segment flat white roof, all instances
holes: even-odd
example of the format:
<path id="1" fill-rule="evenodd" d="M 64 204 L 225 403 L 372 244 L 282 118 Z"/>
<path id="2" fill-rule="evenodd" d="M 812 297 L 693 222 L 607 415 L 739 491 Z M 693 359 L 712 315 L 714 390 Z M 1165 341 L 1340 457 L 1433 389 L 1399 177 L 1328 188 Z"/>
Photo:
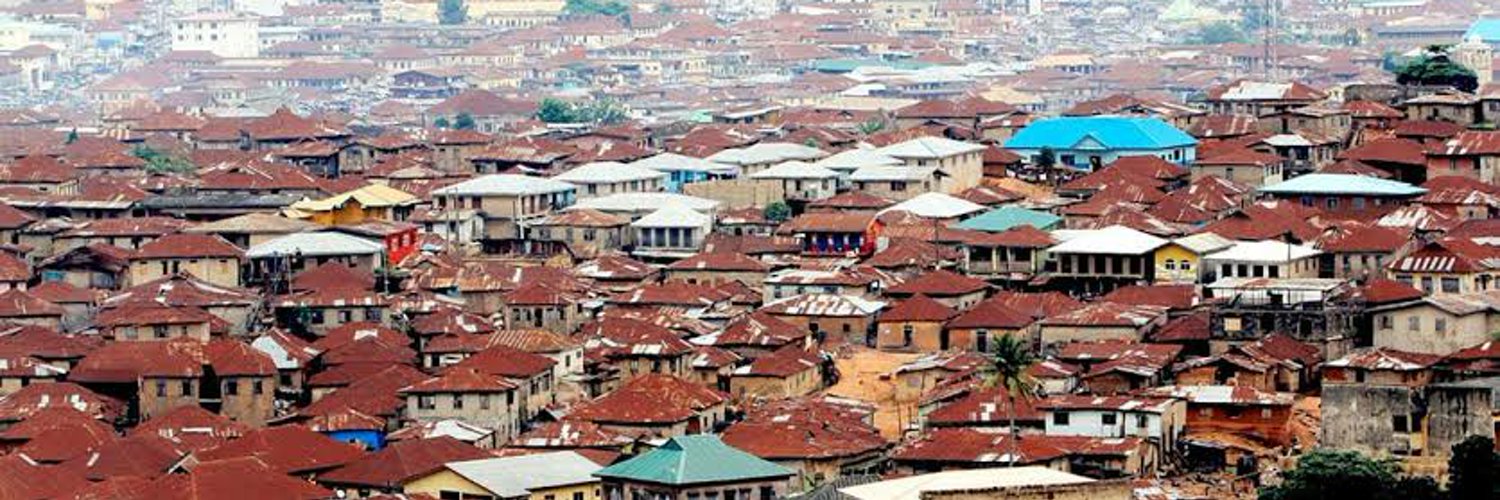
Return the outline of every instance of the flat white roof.
<path id="1" fill-rule="evenodd" d="M 1275 263 L 1284 263 L 1290 260 L 1297 260 L 1318 255 L 1322 252 L 1310 246 L 1289 244 L 1284 242 L 1271 240 L 1249 242 L 1240 241 L 1225 249 L 1203 256 L 1205 260 L 1236 262 Z"/>
<path id="2" fill-rule="evenodd" d="M 667 174 L 663 172 L 643 167 L 616 162 L 592 162 L 574 168 L 553 177 L 552 179 L 577 184 L 604 184 L 666 178 Z"/>
<path id="3" fill-rule="evenodd" d="M 909 158 L 930 159 L 943 158 L 966 153 L 970 153 L 983 150 L 985 146 L 938 137 L 929 136 L 914 139 L 881 148 L 876 151 L 882 154 L 897 158 Z"/>
<path id="4" fill-rule="evenodd" d="M 924 218 L 944 219 L 958 217 L 986 210 L 984 206 L 966 200 L 942 193 L 929 192 L 917 196 L 885 209 L 881 213 L 896 211 L 905 211 Z"/>
<path id="5" fill-rule="evenodd" d="M 1166 244 L 1167 240 L 1125 226 L 1116 225 L 1098 229 L 1064 230 L 1053 231 L 1052 236 L 1062 242 L 1048 249 L 1049 253 L 1075 253 L 1094 254 L 1139 255 L 1156 249 Z"/>
<path id="6" fill-rule="evenodd" d="M 931 473 L 843 488 L 839 492 L 861 500 L 920 500 L 925 492 L 933 492 L 1066 485 L 1090 483 L 1096 480 L 1040 466 L 1001 467 Z"/>
<path id="7" fill-rule="evenodd" d="M 711 217 L 689 207 L 673 204 L 662 207 L 631 223 L 632 227 L 698 228 L 711 226 L 712 222 Z"/>
<path id="8" fill-rule="evenodd" d="M 751 165 L 773 163 L 791 160 L 813 160 L 827 156 L 827 153 L 819 149 L 798 144 L 781 142 L 768 142 L 755 144 L 744 148 L 723 150 L 706 158 L 713 162 L 735 165 Z"/>
<path id="9" fill-rule="evenodd" d="M 574 191 L 576 187 L 572 184 L 553 179 L 511 174 L 492 174 L 462 182 L 432 191 L 434 195 L 457 195 L 472 196 L 495 195 L 517 195 L 540 194 Z"/>
<path id="10" fill-rule="evenodd" d="M 813 164 L 802 161 L 794 160 L 780 163 L 764 170 L 750 175 L 749 177 L 755 179 L 823 179 L 836 178 L 839 174 L 832 170 Z"/>
<path id="11" fill-rule="evenodd" d="M 865 167 L 899 165 L 904 163 L 900 160 L 872 149 L 860 149 L 856 148 L 838 153 L 818 161 L 817 164 L 826 168 L 837 170 L 855 170 Z"/>
<path id="12" fill-rule="evenodd" d="M 664 153 L 641 159 L 631 163 L 631 165 L 665 172 L 684 171 L 705 172 L 724 175 L 730 175 L 738 173 L 738 167 L 674 153 Z"/>
<path id="13" fill-rule="evenodd" d="M 877 166 L 867 166 L 856 169 L 850 176 L 850 181 L 865 182 L 904 181 L 918 181 L 932 178 L 936 171 L 935 167 L 878 166 Z"/>

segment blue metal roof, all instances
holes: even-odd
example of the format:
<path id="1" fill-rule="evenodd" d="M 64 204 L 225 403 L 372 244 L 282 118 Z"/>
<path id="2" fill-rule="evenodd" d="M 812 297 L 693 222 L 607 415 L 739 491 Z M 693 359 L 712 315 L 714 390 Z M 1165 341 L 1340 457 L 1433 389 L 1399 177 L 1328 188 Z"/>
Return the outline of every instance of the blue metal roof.
<path id="1" fill-rule="evenodd" d="M 1163 149 L 1197 145 L 1197 140 L 1188 134 L 1157 118 L 1112 116 L 1090 116 L 1086 117 L 1063 117 L 1039 120 L 1023 128 L 1004 145 L 1010 149 L 1039 149 L 1046 146 L 1055 149 L 1077 149 L 1081 146 L 1108 149 L 1127 149 L 1142 150 Z"/>
<path id="2" fill-rule="evenodd" d="M 1401 182 L 1367 176 L 1348 174 L 1329 174 L 1315 173 L 1301 176 L 1279 183 L 1260 188 L 1259 192 L 1275 194 L 1305 195 L 1320 194 L 1386 196 L 1417 196 L 1425 193 L 1426 189 Z"/>
<path id="3" fill-rule="evenodd" d="M 1493 43 L 1500 42 L 1500 19 L 1477 19 L 1471 26 L 1462 37 L 1464 41 L 1476 36 L 1482 41 L 1488 43 Z"/>

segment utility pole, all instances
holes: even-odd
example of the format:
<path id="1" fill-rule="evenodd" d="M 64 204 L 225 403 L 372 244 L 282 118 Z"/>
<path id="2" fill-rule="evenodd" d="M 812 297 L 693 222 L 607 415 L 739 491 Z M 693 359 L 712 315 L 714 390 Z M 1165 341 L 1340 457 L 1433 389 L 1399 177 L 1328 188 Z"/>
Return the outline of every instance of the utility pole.
<path id="1" fill-rule="evenodd" d="M 1274 80 L 1276 67 L 1274 50 L 1273 45 L 1276 33 L 1275 18 L 1276 0 L 1263 0 L 1262 25 L 1263 31 L 1262 48 L 1263 52 L 1262 57 L 1263 75 L 1266 80 Z"/>

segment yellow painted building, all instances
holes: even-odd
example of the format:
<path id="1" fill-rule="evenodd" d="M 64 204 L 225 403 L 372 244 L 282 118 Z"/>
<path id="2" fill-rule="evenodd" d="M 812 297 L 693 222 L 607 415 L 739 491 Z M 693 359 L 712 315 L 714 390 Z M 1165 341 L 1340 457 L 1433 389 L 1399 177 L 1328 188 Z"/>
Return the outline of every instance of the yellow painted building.
<path id="1" fill-rule="evenodd" d="M 372 219 L 391 221 L 402 221 L 421 200 L 414 195 L 380 184 L 370 184 L 354 190 L 319 200 L 303 200 L 295 203 L 286 211 L 289 217 L 308 220 L 323 225 L 355 224 Z"/>
<path id="2" fill-rule="evenodd" d="M 1200 233 L 1195 235 L 1176 239 L 1157 249 L 1154 254 L 1154 271 L 1155 281 L 1161 283 L 1177 283 L 1184 284 L 1197 283 L 1202 273 L 1201 258 L 1204 254 L 1216 251 L 1232 245 L 1232 241 L 1212 233 Z"/>
<path id="3" fill-rule="evenodd" d="M 557 452 L 447 463 L 441 469 L 407 482 L 402 489 L 407 494 L 427 494 L 440 498 L 525 500 L 600 500 L 600 480 L 592 475 L 603 467 L 573 451 Z"/>

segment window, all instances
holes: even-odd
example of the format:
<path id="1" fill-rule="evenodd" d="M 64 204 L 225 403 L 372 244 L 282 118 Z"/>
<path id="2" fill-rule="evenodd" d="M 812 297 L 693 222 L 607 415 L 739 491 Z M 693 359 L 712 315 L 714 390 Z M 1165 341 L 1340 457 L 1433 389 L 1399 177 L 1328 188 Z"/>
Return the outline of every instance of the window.
<path id="1" fill-rule="evenodd" d="M 1408 322 L 1407 330 L 1415 332 L 1420 330 L 1420 317 L 1413 316 L 1408 318 L 1407 324 Z"/>
<path id="2" fill-rule="evenodd" d="M 166 381 L 159 381 L 161 380 L 155 382 L 156 392 L 156 397 L 165 397 L 167 394 L 167 385 Z"/>
<path id="3" fill-rule="evenodd" d="M 1460 289 L 1460 280 L 1455 277 L 1443 277 L 1441 280 L 1441 290 L 1445 293 L 1459 293 Z"/>
<path id="4" fill-rule="evenodd" d="M 1389 315 L 1380 315 L 1379 318 L 1379 325 L 1380 329 L 1384 330 L 1388 330 L 1393 329 L 1393 318 Z"/>
<path id="5" fill-rule="evenodd" d="M 1446 332 L 1446 318 L 1436 318 L 1434 321 L 1434 330 L 1439 333 Z"/>
<path id="6" fill-rule="evenodd" d="M 264 385 L 262 380 L 256 380 L 252 382 L 252 393 L 256 395 L 264 394 Z"/>
<path id="7" fill-rule="evenodd" d="M 430 395 L 422 395 L 418 397 L 417 404 L 418 408 L 422 409 L 427 410 L 435 409 L 435 398 Z"/>
<path id="8" fill-rule="evenodd" d="M 1143 429 L 1148 426 L 1149 420 L 1147 416 L 1143 415 L 1136 415 L 1136 426 Z"/>
<path id="9" fill-rule="evenodd" d="M 165 325 L 153 325 L 152 328 L 154 337 L 158 339 L 162 339 L 167 338 L 168 334 L 168 327 Z"/>
<path id="10" fill-rule="evenodd" d="M 1171 271 L 1176 271 L 1176 261 L 1173 259 L 1166 259 L 1164 263 L 1164 269 Z"/>
<path id="11" fill-rule="evenodd" d="M 1405 415 L 1392 415 L 1392 426 L 1394 432 L 1403 432 L 1401 433 L 1409 432 L 1408 417 Z"/>
<path id="12" fill-rule="evenodd" d="M 193 390 L 192 380 L 185 380 L 181 382 L 181 391 L 182 395 L 187 396 L 192 396 L 194 391 Z"/>
<path id="13" fill-rule="evenodd" d="M 1069 412 L 1053 412 L 1053 425 L 1069 425 Z"/>
<path id="14" fill-rule="evenodd" d="M 905 191 L 907 186 L 906 187 L 906 182 L 896 181 L 890 182 L 890 191 Z"/>
<path id="15" fill-rule="evenodd" d="M 455 410 L 462 410 L 464 407 L 464 394 L 454 394 L 452 400 L 452 408 Z"/>
<path id="16" fill-rule="evenodd" d="M 486 394 L 487 395 L 480 395 L 479 398 L 480 409 L 490 409 L 491 405 L 491 396 Z"/>
<path id="17" fill-rule="evenodd" d="M 1117 415 L 1113 413 L 1105 413 L 1101 415 L 1101 425 L 1116 425 L 1117 421 Z"/>
<path id="18" fill-rule="evenodd" d="M 230 380 L 225 382 L 224 387 L 224 391 L 226 395 L 238 395 L 238 382 L 234 380 Z"/>

